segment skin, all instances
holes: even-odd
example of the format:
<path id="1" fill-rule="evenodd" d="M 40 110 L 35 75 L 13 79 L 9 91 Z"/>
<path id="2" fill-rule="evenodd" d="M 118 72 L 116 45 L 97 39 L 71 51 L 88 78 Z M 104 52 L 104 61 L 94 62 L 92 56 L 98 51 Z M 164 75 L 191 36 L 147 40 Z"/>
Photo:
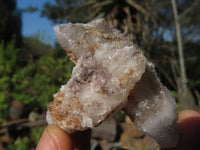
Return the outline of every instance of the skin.
<path id="1" fill-rule="evenodd" d="M 36 148 L 36 150 L 89 150 L 90 148 L 90 144 L 91 130 L 89 130 L 81 132 L 77 132 L 73 135 L 69 135 L 64 131 L 57 126 L 55 125 L 48 125 L 46 129 L 45 129 L 41 138 Z M 192 110 L 184 110 L 178 114 L 178 118 L 180 127 L 180 141 L 177 147 L 169 149 L 162 149 L 161 147 L 161 150 L 196 150 L 200 149 L 200 113 L 197 112 Z"/>
<path id="2" fill-rule="evenodd" d="M 90 146 L 91 130 L 81 131 L 82 132 L 77 132 L 72 135 L 67 134 L 67 133 L 57 126 L 55 125 L 48 125 L 46 129 L 44 131 L 36 148 L 36 150 L 90 150 Z"/>
<path id="3" fill-rule="evenodd" d="M 160 149 L 163 150 L 200 150 L 200 113 L 197 112 L 192 110 L 184 110 L 178 114 L 178 118 L 180 131 L 180 141 L 177 147 L 169 149 Z"/>

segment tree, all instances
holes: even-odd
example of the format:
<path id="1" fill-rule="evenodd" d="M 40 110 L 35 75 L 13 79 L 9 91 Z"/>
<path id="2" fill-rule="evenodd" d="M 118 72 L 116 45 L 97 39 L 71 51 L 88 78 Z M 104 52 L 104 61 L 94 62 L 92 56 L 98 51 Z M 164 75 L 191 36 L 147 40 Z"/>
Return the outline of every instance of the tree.
<path id="1" fill-rule="evenodd" d="M 0 41 L 2 41 L 3 40 L 5 45 L 8 43 L 6 42 L 12 41 L 14 37 L 16 40 L 15 45 L 18 47 L 22 46 L 22 40 L 21 29 L 22 25 L 21 18 L 21 13 L 20 11 L 16 9 L 16 1 L 14 0 L 0 0 L 0 11 L 1 9 L 0 18 Z"/>
<path id="2" fill-rule="evenodd" d="M 176 2 L 175 0 L 171 0 L 174 15 L 174 19 L 176 28 L 176 35 L 178 47 L 178 51 L 180 70 L 180 78 L 179 78 L 177 86 L 178 86 L 179 100 L 183 108 L 194 107 L 194 100 L 190 91 L 188 88 L 187 83 L 187 79 L 186 75 L 185 66 L 183 46 L 181 33 L 180 24 L 179 15 L 178 15 Z"/>
<path id="3" fill-rule="evenodd" d="M 140 0 L 72 0 L 68 1 L 64 0 L 59 0 L 54 4 L 45 4 L 42 14 L 57 23 L 66 22 L 66 20 L 72 22 L 86 22 L 95 18 L 103 17 L 111 24 L 122 31 L 128 38 L 136 43 L 144 50 L 145 56 L 154 62 L 162 79 L 164 79 L 164 83 L 173 90 L 177 91 L 178 99 L 183 109 L 186 101 L 188 109 L 189 108 L 193 107 L 193 97 L 188 86 L 190 85 L 189 81 L 193 80 L 193 76 L 189 75 L 191 79 L 187 80 L 187 76 L 188 70 L 191 66 L 191 60 L 189 60 L 189 54 L 184 58 L 180 52 L 187 51 L 190 49 L 184 49 L 180 50 L 181 45 L 183 48 L 187 41 L 194 43 L 198 41 L 200 32 L 199 26 L 200 22 L 198 15 L 199 10 L 197 9 L 200 5 L 198 0 L 190 0 L 192 1 L 183 0 L 179 1 L 178 9 L 179 11 L 179 23 L 182 30 L 176 32 L 176 25 L 170 20 L 174 20 L 174 13 L 170 1 L 148 0 L 138 1 Z M 176 34 L 173 33 L 178 33 L 183 36 L 182 45 L 179 40 L 179 51 L 176 50 Z M 188 96 L 183 96 L 183 89 L 187 89 L 184 93 Z M 191 32 L 192 29 L 198 32 Z M 195 17 L 191 17 L 192 14 Z"/>
<path id="4" fill-rule="evenodd" d="M 103 17 L 107 20 L 109 24 L 121 30 L 129 39 L 134 41 L 139 44 L 140 44 L 142 37 L 146 39 L 147 35 L 141 33 L 144 29 L 144 28 L 148 29 L 147 28 L 146 26 L 141 26 L 141 24 L 146 24 L 146 22 L 150 20 L 151 15 L 149 15 L 148 11 L 151 11 L 152 7 L 154 6 L 152 2 L 147 0 L 143 0 L 142 4 L 144 4 L 147 9 L 147 10 L 142 7 L 144 6 L 142 6 L 136 2 L 131 0 L 99 0 L 59 0 L 54 4 L 46 3 L 42 12 L 42 15 L 47 17 L 55 23 L 62 23 L 67 21 L 74 22 L 87 22 L 95 18 Z"/>

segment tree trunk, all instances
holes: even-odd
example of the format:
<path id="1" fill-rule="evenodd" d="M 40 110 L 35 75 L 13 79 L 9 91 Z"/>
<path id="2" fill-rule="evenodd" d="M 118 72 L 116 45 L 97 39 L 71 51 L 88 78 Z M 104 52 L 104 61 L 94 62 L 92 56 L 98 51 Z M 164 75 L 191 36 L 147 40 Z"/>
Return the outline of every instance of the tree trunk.
<path id="1" fill-rule="evenodd" d="M 187 85 L 187 79 L 186 74 L 184 61 L 183 46 L 182 40 L 181 33 L 179 18 L 177 10 L 176 1 L 177 0 L 171 0 L 172 6 L 174 17 L 175 24 L 176 28 L 176 35 L 178 47 L 179 62 L 180 70 L 180 78 L 179 78 L 177 83 L 178 92 L 178 96 L 179 104 L 182 110 L 183 109 L 190 109 L 195 107 L 194 100 L 192 94 Z"/>

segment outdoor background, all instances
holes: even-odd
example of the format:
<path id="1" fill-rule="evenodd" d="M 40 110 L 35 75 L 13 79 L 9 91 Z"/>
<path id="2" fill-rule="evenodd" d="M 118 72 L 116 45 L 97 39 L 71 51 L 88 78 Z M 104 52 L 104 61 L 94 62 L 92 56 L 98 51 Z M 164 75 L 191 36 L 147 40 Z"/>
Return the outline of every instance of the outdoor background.
<path id="1" fill-rule="evenodd" d="M 159 76 L 161 80 L 171 91 L 177 102 L 177 110 L 190 109 L 200 111 L 200 8 L 200 0 L 92 0 L 0 0 L 0 105 L 0 149 L 16 150 L 23 150 L 34 149 L 46 125 L 45 114 L 48 103 L 53 100 L 53 94 L 59 90 L 60 86 L 66 83 L 69 79 L 71 75 L 71 71 L 74 65 L 69 59 L 66 53 L 58 44 L 52 27 L 57 24 L 72 22 L 80 22 L 85 23 L 95 18 L 105 18 L 109 24 L 120 30 L 130 40 L 137 44 L 143 51 L 146 57 L 154 63 Z M 119 149 L 154 150 L 159 148 L 153 140 L 136 129 L 122 111 L 120 111 L 106 122 L 103 126 L 94 131 L 92 141 L 92 149 Z"/>

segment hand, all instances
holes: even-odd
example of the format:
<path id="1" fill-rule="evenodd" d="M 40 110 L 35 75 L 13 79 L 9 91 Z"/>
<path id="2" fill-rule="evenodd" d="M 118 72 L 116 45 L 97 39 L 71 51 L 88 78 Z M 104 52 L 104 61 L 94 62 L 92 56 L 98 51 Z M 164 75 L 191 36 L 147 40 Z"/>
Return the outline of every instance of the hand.
<path id="1" fill-rule="evenodd" d="M 180 140 L 178 146 L 174 148 L 168 149 L 161 149 L 164 150 L 200 150 L 200 113 L 197 112 L 192 110 L 184 110 L 178 114 L 178 118 L 180 131 Z"/>
<path id="2" fill-rule="evenodd" d="M 41 138 L 36 148 L 36 150 L 90 150 L 90 142 L 91 130 L 88 130 L 74 133 L 73 135 L 69 135 L 64 131 L 57 126 L 55 125 L 48 125 L 46 129 L 45 129 Z"/>
<path id="3" fill-rule="evenodd" d="M 85 150 L 90 149 L 90 139 L 91 131 L 89 130 L 82 132 L 78 132 L 70 136 L 64 131 L 55 125 L 49 125 L 45 130 L 37 146 L 36 150 Z M 190 110 L 186 110 L 179 113 L 178 117 L 180 128 L 180 141 L 177 147 L 169 149 L 161 149 L 164 150 L 199 150 L 200 148 L 200 113 Z"/>

